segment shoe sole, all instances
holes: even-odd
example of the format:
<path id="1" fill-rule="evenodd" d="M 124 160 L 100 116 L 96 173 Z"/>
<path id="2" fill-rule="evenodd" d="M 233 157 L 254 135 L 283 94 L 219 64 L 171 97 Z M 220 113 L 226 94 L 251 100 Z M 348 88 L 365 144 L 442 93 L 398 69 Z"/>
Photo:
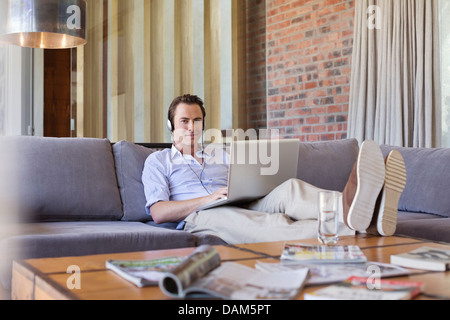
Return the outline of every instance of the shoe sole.
<path id="1" fill-rule="evenodd" d="M 378 145 L 373 141 L 366 141 L 362 144 L 358 159 L 357 170 L 357 177 L 358 181 L 357 190 L 347 217 L 347 223 L 350 228 L 356 231 L 363 232 L 367 230 L 372 220 L 377 200 L 385 181 L 385 162 L 381 151 Z"/>
<path id="2" fill-rule="evenodd" d="M 407 173 L 403 157 L 399 151 L 395 150 L 390 154 L 386 160 L 386 172 L 385 185 L 382 191 L 382 196 L 380 206 L 380 211 L 378 212 L 377 223 L 377 230 L 380 235 L 385 236 L 391 236 L 395 234 L 397 226 L 398 210 L 399 201 L 407 182 Z"/>

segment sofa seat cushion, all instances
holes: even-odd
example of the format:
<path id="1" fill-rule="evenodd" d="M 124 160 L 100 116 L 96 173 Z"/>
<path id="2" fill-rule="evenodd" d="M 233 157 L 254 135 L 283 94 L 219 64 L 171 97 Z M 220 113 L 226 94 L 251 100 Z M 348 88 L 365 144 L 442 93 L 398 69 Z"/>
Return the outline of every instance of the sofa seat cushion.
<path id="1" fill-rule="evenodd" d="M 410 237 L 429 240 L 434 241 L 450 243 L 450 218 L 437 218 L 432 216 L 427 219 L 422 217 L 419 219 L 404 220 L 402 219 L 398 221 L 397 229 L 396 234 Z"/>
<path id="2" fill-rule="evenodd" d="M 3 240 L 19 246 L 10 246 L 20 248 L 19 255 L 21 259 L 73 256 L 112 253 L 155 250 L 195 246 L 195 237 L 188 233 L 157 228 L 138 222 L 130 222 L 113 221 L 109 222 L 67 222 L 23 224 L 20 228 L 20 235 Z"/>
<path id="3" fill-rule="evenodd" d="M 13 148 L 14 152 L 13 158 L 15 166 L 13 171 L 15 185 L 11 184 L 15 192 L 10 191 L 12 195 L 17 201 L 22 219 L 27 222 L 96 221 L 103 221 L 120 220 L 123 215 L 121 202 L 114 165 L 111 143 L 105 139 L 90 139 L 86 138 L 72 139 L 29 137 L 4 137 L 0 139 L 0 156 L 5 156 L 4 152 L 5 148 Z"/>
<path id="4" fill-rule="evenodd" d="M 186 232 L 174 231 L 153 227 L 142 223 L 113 221 L 111 222 L 67 222 L 22 224 L 18 230 L 18 234 L 0 241 L 0 252 L 2 259 L 0 266 L 0 274 L 3 285 L 9 287 L 11 275 L 12 260 L 19 260 L 41 258 L 65 257 L 102 254 L 132 252 L 190 247 L 195 247 L 197 238 Z"/>
<path id="5" fill-rule="evenodd" d="M 423 219 L 426 220 L 434 220 L 438 221 L 443 218 L 435 215 L 421 213 L 415 212 L 411 212 L 399 211 L 398 214 L 398 221 L 406 221 Z"/>

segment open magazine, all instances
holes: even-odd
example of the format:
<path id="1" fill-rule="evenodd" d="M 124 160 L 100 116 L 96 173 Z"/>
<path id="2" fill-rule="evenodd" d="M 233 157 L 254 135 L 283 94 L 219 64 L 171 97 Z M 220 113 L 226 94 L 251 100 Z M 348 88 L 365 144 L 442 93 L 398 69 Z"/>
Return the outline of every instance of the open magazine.
<path id="1" fill-rule="evenodd" d="M 113 271 L 127 280 L 139 287 L 152 286 L 158 285 L 160 280 L 165 273 L 179 265 L 183 261 L 183 257 L 165 257 L 163 258 L 148 260 L 110 260 L 106 261 L 106 268 Z"/>
<path id="2" fill-rule="evenodd" d="M 193 254 L 188 257 L 175 268 L 164 274 L 159 284 L 162 291 L 170 297 L 178 298 L 197 297 L 216 297 L 224 299 L 237 300 L 256 300 L 263 299 L 274 300 L 278 299 L 285 300 L 296 298 L 302 289 L 307 279 L 309 272 L 307 268 L 299 269 L 281 273 L 270 273 L 258 270 L 236 263 L 229 262 L 221 264 L 220 255 L 215 249 L 209 246 L 201 246 Z"/>

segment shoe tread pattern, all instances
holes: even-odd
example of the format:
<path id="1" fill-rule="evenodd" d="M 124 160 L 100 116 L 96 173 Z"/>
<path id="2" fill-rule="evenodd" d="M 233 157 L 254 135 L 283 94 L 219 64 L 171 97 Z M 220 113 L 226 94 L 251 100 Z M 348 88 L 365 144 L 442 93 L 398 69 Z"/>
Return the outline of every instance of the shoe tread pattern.
<path id="1" fill-rule="evenodd" d="M 357 231 L 365 231 L 369 226 L 372 219 L 376 201 L 384 183 L 385 177 L 385 166 L 383 157 L 379 147 L 374 141 L 367 141 L 362 145 L 358 161 L 358 187 L 355 198 L 350 209 L 347 219 L 348 225 L 353 229 Z"/>

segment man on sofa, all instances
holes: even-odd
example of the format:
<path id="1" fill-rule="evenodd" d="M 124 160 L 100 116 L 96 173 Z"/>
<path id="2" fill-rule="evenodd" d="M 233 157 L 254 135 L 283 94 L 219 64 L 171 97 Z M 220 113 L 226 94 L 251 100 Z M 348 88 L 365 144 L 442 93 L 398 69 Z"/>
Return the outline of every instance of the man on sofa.
<path id="1" fill-rule="evenodd" d="M 318 219 L 317 195 L 320 189 L 297 179 L 291 179 L 274 190 L 264 198 L 248 204 L 244 207 L 221 207 L 205 211 L 197 211 L 204 205 L 227 196 L 228 163 L 226 154 L 221 148 L 207 154 L 200 142 L 205 125 L 206 112 L 201 99 L 193 95 L 186 95 L 175 98 L 169 109 L 168 126 L 173 135 L 173 148 L 151 154 L 146 161 L 142 176 L 147 202 L 146 211 L 158 225 L 172 223 L 176 229 L 192 232 L 213 233 L 229 243 L 237 243 L 274 241 L 288 238 L 297 239 L 301 238 L 303 233 L 311 233 L 311 225 L 302 223 Z M 342 195 L 342 229 L 339 234 L 352 234 L 356 231 L 365 231 L 369 228 L 385 236 L 392 235 L 396 229 L 398 201 L 406 183 L 406 172 L 403 159 L 398 152 L 393 152 L 384 160 L 379 146 L 372 141 L 367 141 L 362 144 L 358 158 L 348 183 Z M 218 158 L 224 161 L 210 161 Z"/>

